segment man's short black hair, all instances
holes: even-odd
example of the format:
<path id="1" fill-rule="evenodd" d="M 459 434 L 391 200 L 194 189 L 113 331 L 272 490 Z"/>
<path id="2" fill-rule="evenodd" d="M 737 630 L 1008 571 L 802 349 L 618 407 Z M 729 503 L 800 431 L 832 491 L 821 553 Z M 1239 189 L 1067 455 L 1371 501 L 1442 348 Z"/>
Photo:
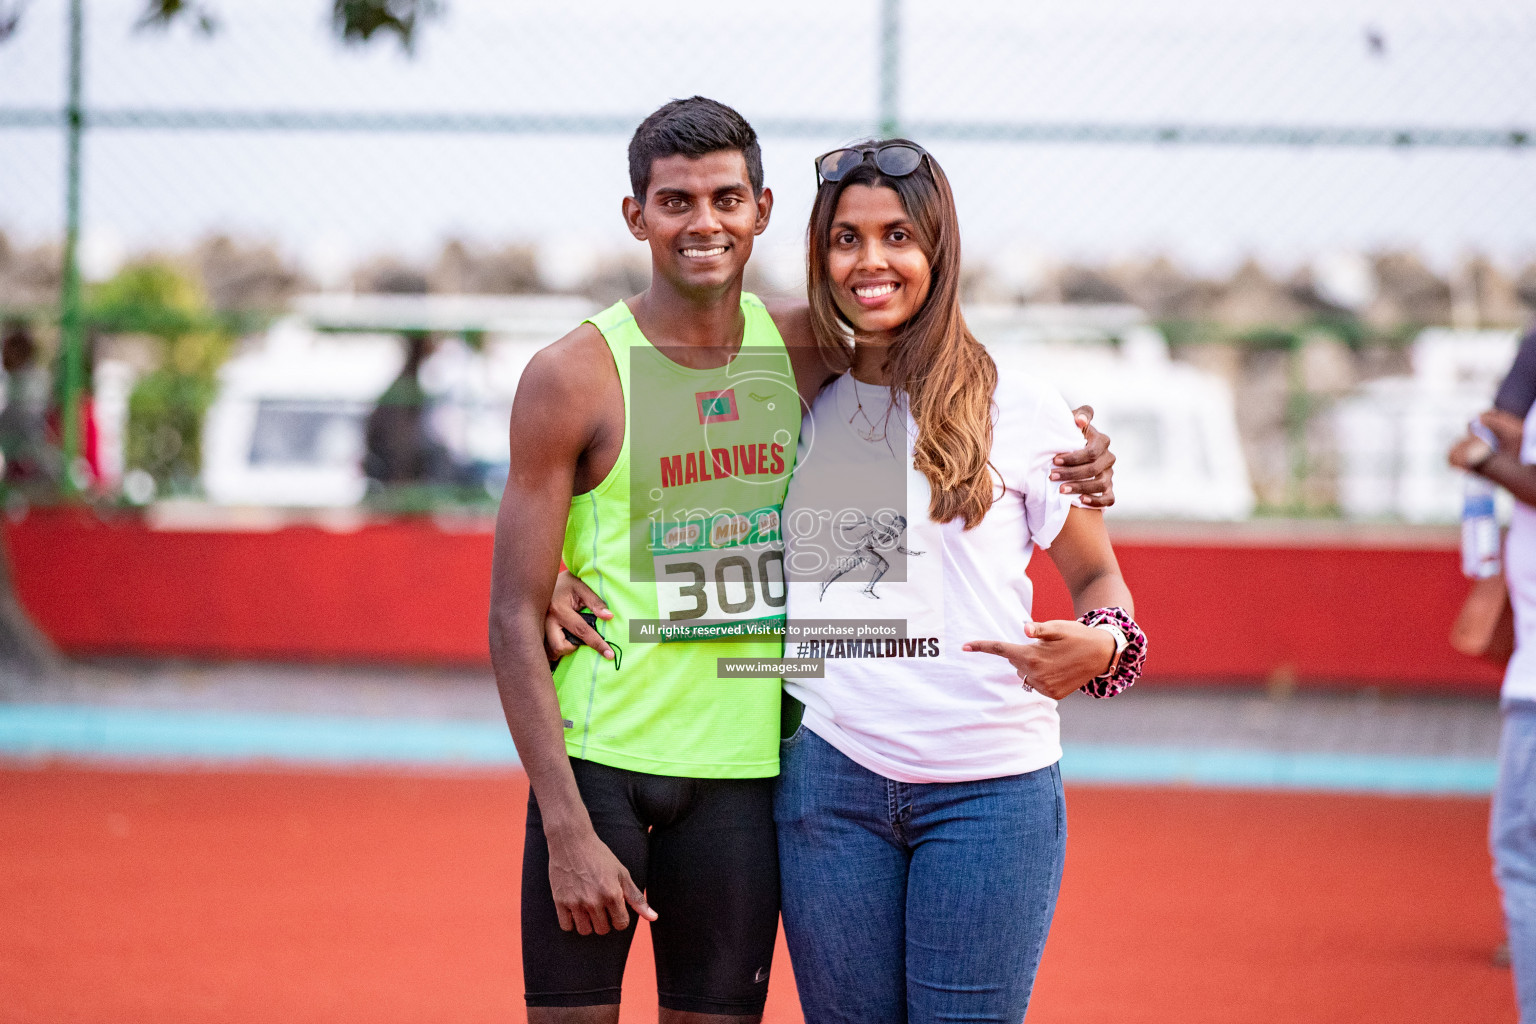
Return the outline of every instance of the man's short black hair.
<path id="1" fill-rule="evenodd" d="M 628 148 L 629 171 L 634 198 L 643 204 L 648 190 L 652 165 L 655 160 L 677 155 L 695 158 L 723 150 L 738 150 L 743 154 L 753 195 L 760 195 L 763 187 L 761 152 L 755 130 L 736 110 L 717 101 L 697 95 L 667 103 L 645 118 L 635 131 Z"/>

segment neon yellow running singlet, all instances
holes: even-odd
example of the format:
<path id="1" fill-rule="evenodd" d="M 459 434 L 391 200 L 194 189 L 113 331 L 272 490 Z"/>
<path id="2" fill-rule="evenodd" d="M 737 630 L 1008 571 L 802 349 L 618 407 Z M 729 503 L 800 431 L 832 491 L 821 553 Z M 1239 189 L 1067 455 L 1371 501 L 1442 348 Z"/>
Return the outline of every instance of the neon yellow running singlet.
<path id="1" fill-rule="evenodd" d="M 591 318 L 608 345 L 623 387 L 627 427 L 616 466 L 592 492 L 572 498 L 562 553 L 567 566 L 603 598 L 616 617 L 598 629 L 622 648 L 621 668 L 583 646 L 554 672 L 570 755 L 650 774 L 704 778 L 753 778 L 777 775 L 781 680 L 777 678 L 718 678 L 718 658 L 782 658 L 782 638 L 763 631 L 782 623 L 786 599 L 780 515 L 798 439 L 801 409 L 785 345 L 762 302 L 745 292 L 740 301 L 746 324 L 741 349 L 724 368 L 696 370 L 681 365 L 647 342 L 623 301 Z"/>

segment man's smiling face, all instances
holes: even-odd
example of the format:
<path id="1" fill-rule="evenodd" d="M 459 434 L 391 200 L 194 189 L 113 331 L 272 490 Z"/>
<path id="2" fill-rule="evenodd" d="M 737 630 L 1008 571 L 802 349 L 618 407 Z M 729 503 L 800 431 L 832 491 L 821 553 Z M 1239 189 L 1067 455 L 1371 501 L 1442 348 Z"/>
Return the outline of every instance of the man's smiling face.
<path id="1" fill-rule="evenodd" d="M 677 154 L 654 160 L 644 207 L 628 198 L 624 207 L 631 232 L 651 246 L 654 269 L 682 293 L 715 292 L 738 278 L 750 256 L 754 238 L 767 227 L 772 195 L 766 188 L 759 197 L 753 195 L 743 154 L 738 150 L 721 150 L 695 158 Z"/>

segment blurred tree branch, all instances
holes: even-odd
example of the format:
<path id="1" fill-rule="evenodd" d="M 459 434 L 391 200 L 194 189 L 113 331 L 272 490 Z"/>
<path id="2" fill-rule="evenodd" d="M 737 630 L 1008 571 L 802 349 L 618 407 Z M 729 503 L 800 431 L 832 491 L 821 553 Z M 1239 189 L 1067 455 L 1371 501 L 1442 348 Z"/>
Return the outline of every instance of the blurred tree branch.
<path id="1" fill-rule="evenodd" d="M 174 21 L 191 18 L 202 34 L 211 36 L 217 31 L 219 24 L 216 14 L 210 6 L 197 0 L 147 0 L 145 10 L 135 25 L 136 29 L 154 28 L 167 29 Z"/>
<path id="2" fill-rule="evenodd" d="M 4 42 L 11 37 L 19 26 L 22 12 L 26 5 L 27 0 L 15 0 L 9 3 L 0 0 L 0 44 Z"/>
<path id="3" fill-rule="evenodd" d="M 407 53 L 413 53 L 419 26 L 441 14 L 443 7 L 441 0 L 332 0 L 331 23 L 339 39 L 350 45 L 370 43 L 376 34 L 394 35 Z M 190 21 L 201 34 L 211 36 L 221 28 L 217 4 L 204 0 L 144 0 L 144 9 L 135 24 L 136 29 L 166 29 L 178 22 Z M 0 0 L 0 44 L 6 43 L 16 33 L 29 0 Z"/>
<path id="4" fill-rule="evenodd" d="M 396 35 L 406 53 L 413 53 L 417 25 L 440 15 L 442 5 L 436 0 L 333 0 L 332 25 L 342 40 L 350 44 L 368 43 L 377 32 Z"/>
<path id="5" fill-rule="evenodd" d="M 338 37 L 348 45 L 367 44 L 377 34 L 394 35 L 407 53 L 413 53 L 418 25 L 440 14 L 440 0 L 332 0 L 332 26 Z M 220 27 L 217 13 L 211 4 L 198 0 L 146 0 L 146 6 L 136 28 L 164 28 L 179 20 L 192 20 L 200 32 L 211 36 Z"/>

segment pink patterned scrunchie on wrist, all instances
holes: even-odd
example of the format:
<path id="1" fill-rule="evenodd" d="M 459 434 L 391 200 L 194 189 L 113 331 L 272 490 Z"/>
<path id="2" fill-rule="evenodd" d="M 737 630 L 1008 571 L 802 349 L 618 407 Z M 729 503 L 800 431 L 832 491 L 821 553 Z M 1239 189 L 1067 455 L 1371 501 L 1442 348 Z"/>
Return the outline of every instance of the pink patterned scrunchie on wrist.
<path id="1" fill-rule="evenodd" d="M 1081 689 L 1096 698 L 1112 697 L 1123 692 L 1135 683 L 1141 673 L 1146 658 L 1147 638 L 1143 630 L 1124 609 L 1117 607 L 1106 607 L 1093 610 L 1080 617 L 1078 621 L 1090 627 L 1113 623 L 1123 631 L 1127 639 L 1127 644 L 1113 670 L 1102 674 L 1089 681 Z"/>

